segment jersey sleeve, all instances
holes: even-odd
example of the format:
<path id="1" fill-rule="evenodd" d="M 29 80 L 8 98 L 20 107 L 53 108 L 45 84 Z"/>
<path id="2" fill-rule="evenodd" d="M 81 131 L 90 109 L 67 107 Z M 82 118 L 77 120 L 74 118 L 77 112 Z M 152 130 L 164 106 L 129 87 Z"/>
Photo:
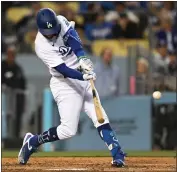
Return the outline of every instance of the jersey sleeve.
<path id="1" fill-rule="evenodd" d="M 60 33 L 62 36 L 66 34 L 65 33 L 70 29 L 68 28 L 73 27 L 72 24 L 72 22 L 70 22 L 63 16 L 60 15 L 56 17 L 58 18 L 60 25 L 61 23 L 61 33 Z"/>
<path id="2" fill-rule="evenodd" d="M 57 50 L 54 49 L 54 48 L 43 46 L 43 47 L 35 45 L 35 51 L 37 55 L 47 66 L 52 68 L 57 66 L 65 62 L 61 59 L 61 58 L 62 57 L 57 54 Z"/>

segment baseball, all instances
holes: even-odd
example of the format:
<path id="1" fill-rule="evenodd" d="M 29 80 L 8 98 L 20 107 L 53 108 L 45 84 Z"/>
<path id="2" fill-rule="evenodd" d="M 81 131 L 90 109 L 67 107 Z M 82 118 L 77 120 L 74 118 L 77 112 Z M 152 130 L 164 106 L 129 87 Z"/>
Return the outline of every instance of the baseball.
<path id="1" fill-rule="evenodd" d="M 157 91 L 153 92 L 153 98 L 156 99 L 160 99 L 161 97 L 161 92 L 160 91 Z"/>

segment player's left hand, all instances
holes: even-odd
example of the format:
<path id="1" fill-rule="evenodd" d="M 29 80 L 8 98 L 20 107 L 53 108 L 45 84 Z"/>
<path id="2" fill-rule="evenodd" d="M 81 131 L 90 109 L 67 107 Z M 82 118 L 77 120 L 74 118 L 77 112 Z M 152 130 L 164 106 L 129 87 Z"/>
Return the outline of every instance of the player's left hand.
<path id="1" fill-rule="evenodd" d="M 81 58 L 79 61 L 80 66 L 84 73 L 88 73 L 92 71 L 93 73 L 93 64 L 91 60 L 87 58 Z"/>
<path id="2" fill-rule="evenodd" d="M 96 80 L 96 75 L 92 70 L 91 72 L 84 74 L 83 75 L 83 79 L 86 80 L 92 80 L 90 79 Z"/>

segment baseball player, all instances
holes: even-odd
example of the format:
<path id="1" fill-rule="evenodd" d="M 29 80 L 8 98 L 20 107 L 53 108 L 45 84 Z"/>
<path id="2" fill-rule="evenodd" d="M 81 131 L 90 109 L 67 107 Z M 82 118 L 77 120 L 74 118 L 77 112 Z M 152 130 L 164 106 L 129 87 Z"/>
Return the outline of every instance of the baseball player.
<path id="1" fill-rule="evenodd" d="M 30 157 L 38 148 L 41 145 L 48 142 L 52 142 L 65 139 L 72 137 L 76 134 L 79 120 L 80 112 L 84 111 L 91 119 L 101 138 L 105 143 L 110 151 L 113 159 L 111 164 L 116 167 L 123 167 L 125 164 L 124 160 L 125 158 L 125 154 L 122 150 L 117 138 L 109 123 L 109 120 L 103 108 L 102 109 L 105 122 L 101 124 L 97 121 L 93 100 L 91 85 L 89 81 L 90 79 L 96 80 L 96 75 L 93 70 L 93 65 L 90 59 L 86 55 L 83 49 L 81 41 L 74 27 L 74 22 L 70 22 L 64 17 L 60 15 L 56 16 L 55 12 L 47 7 L 39 11 L 36 18 L 37 21 L 38 31 L 35 42 L 35 51 L 37 55 L 47 66 L 51 75 L 50 88 L 54 98 L 57 104 L 61 120 L 61 124 L 60 125 L 49 129 L 38 135 L 34 135 L 28 132 L 24 137 L 23 144 L 18 156 L 18 160 L 20 164 L 26 164 Z"/>

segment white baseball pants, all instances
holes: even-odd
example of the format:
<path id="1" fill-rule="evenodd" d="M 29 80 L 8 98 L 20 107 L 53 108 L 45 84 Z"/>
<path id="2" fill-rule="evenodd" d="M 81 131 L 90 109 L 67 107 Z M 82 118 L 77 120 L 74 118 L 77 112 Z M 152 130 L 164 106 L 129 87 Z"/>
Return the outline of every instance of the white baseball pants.
<path id="1" fill-rule="evenodd" d="M 72 137 L 73 136 L 77 133 L 78 124 L 81 111 L 84 111 L 92 120 L 96 128 L 102 125 L 106 123 L 109 123 L 109 120 L 103 108 L 102 109 L 105 121 L 103 124 L 100 124 L 97 120 L 97 119 L 93 102 L 92 92 L 91 85 L 89 81 L 81 81 L 74 79 L 66 78 L 62 78 L 52 77 L 50 81 L 50 87 L 54 98 L 57 104 L 61 120 L 61 124 L 57 127 L 57 133 L 60 140 Z"/>

